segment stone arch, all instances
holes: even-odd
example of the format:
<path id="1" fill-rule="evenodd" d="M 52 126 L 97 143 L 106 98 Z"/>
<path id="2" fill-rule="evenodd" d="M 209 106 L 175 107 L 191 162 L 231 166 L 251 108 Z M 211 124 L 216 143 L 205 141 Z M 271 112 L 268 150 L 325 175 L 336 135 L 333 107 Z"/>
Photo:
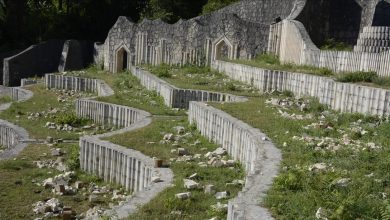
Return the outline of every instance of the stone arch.
<path id="1" fill-rule="evenodd" d="M 115 59 L 114 72 L 116 73 L 129 69 L 131 63 L 130 62 L 130 56 L 131 58 L 130 50 L 124 45 L 123 45 L 119 47 L 118 48 L 115 52 Z"/>
<path id="2" fill-rule="evenodd" d="M 390 26 L 390 3 L 383 0 L 376 5 L 373 21 L 372 26 Z"/>
<path id="3" fill-rule="evenodd" d="M 327 39 L 333 39 L 339 42 L 343 42 L 351 45 L 355 45 L 359 36 L 363 10 L 361 5 L 355 0 L 307 0 L 307 1 L 302 11 L 296 19 L 304 25 L 312 40 L 318 47 L 321 47 Z"/>
<path id="4" fill-rule="evenodd" d="M 234 55 L 234 47 L 232 43 L 225 37 L 222 38 L 218 40 L 213 43 L 213 60 L 229 59 L 233 59 L 236 58 L 232 55 Z"/>

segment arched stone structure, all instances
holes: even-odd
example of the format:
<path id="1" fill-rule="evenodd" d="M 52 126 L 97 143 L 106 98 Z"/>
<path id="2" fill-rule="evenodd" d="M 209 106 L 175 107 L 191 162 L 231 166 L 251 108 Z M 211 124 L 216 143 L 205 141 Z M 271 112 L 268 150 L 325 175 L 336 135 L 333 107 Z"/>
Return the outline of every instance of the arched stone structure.
<path id="1" fill-rule="evenodd" d="M 372 26 L 390 26 L 390 3 L 383 0 L 376 5 Z"/>
<path id="2" fill-rule="evenodd" d="M 362 8 L 360 4 L 354 0 L 308 0 L 301 13 L 295 20 L 302 22 L 309 34 L 313 42 L 320 47 L 328 39 L 334 39 L 351 45 L 355 45 L 359 35 L 362 17 Z"/>
<path id="3" fill-rule="evenodd" d="M 236 48 L 226 37 L 224 37 L 214 41 L 213 46 L 212 54 L 213 60 L 233 59 L 237 58 L 234 55 Z"/>
<path id="4" fill-rule="evenodd" d="M 115 55 L 115 70 L 114 72 L 116 73 L 129 69 L 131 63 L 130 60 L 130 55 L 131 57 L 130 50 L 124 45 L 122 45 L 116 50 Z"/>

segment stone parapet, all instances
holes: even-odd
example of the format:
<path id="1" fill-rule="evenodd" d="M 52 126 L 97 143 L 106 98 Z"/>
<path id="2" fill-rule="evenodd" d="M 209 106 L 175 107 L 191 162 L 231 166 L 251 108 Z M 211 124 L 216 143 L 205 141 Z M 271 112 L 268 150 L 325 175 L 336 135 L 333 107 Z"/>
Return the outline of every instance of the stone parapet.
<path id="1" fill-rule="evenodd" d="M 217 61 L 213 63 L 213 68 L 226 74 L 233 79 L 252 85 L 262 92 L 283 91 L 291 91 L 297 96 L 310 96 L 318 98 L 320 103 L 328 105 L 333 109 L 343 112 L 355 112 L 365 114 L 377 115 L 381 116 L 390 114 L 390 90 L 347 83 L 336 82 L 331 78 L 307 74 L 263 69 L 249 66 L 221 61 Z"/>
<path id="2" fill-rule="evenodd" d="M 235 199 L 229 201 L 228 208 L 228 220 L 249 219 L 272 219 L 271 215 L 265 208 L 261 207 L 259 202 L 265 195 L 266 191 L 272 183 L 273 178 L 278 174 L 278 165 L 281 158 L 281 152 L 267 139 L 265 134 L 243 122 L 233 117 L 222 111 L 209 106 L 204 103 L 196 102 L 190 102 L 189 115 L 189 122 L 196 124 L 197 128 L 201 133 L 210 140 L 222 145 L 233 159 L 240 161 L 247 173 L 245 185 L 243 189 Z"/>
<path id="3" fill-rule="evenodd" d="M 181 89 L 167 83 L 156 76 L 148 72 L 137 67 L 132 67 L 131 70 L 132 74 L 136 76 L 140 81 L 143 86 L 150 90 L 153 90 L 163 97 L 166 105 L 172 108 L 178 108 L 189 109 L 189 101 L 215 102 L 240 102 L 248 100 L 244 97 L 228 94 L 201 90 L 189 89 Z"/>

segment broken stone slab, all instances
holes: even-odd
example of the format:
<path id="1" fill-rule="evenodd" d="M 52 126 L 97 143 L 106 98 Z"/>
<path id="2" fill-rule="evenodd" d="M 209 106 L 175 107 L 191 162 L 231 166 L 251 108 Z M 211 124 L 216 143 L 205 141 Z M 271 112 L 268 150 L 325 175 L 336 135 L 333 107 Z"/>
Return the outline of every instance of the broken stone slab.
<path id="1" fill-rule="evenodd" d="M 228 205 L 226 204 L 222 204 L 219 202 L 216 204 L 211 206 L 212 209 L 218 212 L 227 212 L 228 208 Z"/>
<path id="2" fill-rule="evenodd" d="M 56 193 L 60 193 L 64 194 L 66 191 L 65 190 L 65 186 L 61 184 L 60 185 L 56 185 L 55 187 L 55 191 Z"/>
<path id="3" fill-rule="evenodd" d="M 51 151 L 51 155 L 54 156 L 59 157 L 60 155 L 61 157 L 63 153 L 61 149 L 59 148 L 55 148 L 57 149 L 52 149 Z"/>
<path id="4" fill-rule="evenodd" d="M 340 178 L 342 179 L 338 179 L 332 182 L 331 184 L 332 186 L 341 187 L 347 187 L 351 181 L 351 179 L 349 178 Z"/>
<path id="5" fill-rule="evenodd" d="M 184 179 L 183 182 L 184 180 L 184 187 L 187 189 L 197 189 L 199 187 L 199 183 L 196 182 L 192 180 L 188 179 Z"/>
<path id="6" fill-rule="evenodd" d="M 213 155 L 222 156 L 228 153 L 227 152 L 224 148 L 218 147 L 220 148 L 218 148 L 212 152 Z"/>
<path id="7" fill-rule="evenodd" d="M 215 186 L 211 184 L 209 184 L 204 187 L 204 192 L 207 194 L 214 194 L 216 191 Z"/>
<path id="8" fill-rule="evenodd" d="M 155 183 L 161 182 L 161 178 L 158 176 L 153 176 L 151 179 L 152 182 Z"/>
<path id="9" fill-rule="evenodd" d="M 175 127 L 174 128 L 174 129 L 177 133 L 178 134 L 180 135 L 185 133 L 185 128 L 182 126 L 177 126 Z"/>
<path id="10" fill-rule="evenodd" d="M 98 196 L 93 194 L 88 196 L 90 197 L 88 198 L 89 202 L 94 203 L 99 201 Z"/>
<path id="11" fill-rule="evenodd" d="M 76 189 L 80 189 L 84 187 L 84 183 L 81 181 L 76 181 L 74 185 Z"/>
<path id="12" fill-rule="evenodd" d="M 191 195 L 191 193 L 189 192 L 185 192 L 183 193 L 179 193 L 175 195 L 175 197 L 182 200 L 187 199 L 189 199 Z"/>
<path id="13" fill-rule="evenodd" d="M 53 143 L 54 142 L 54 138 L 49 136 L 46 138 L 46 142 L 49 143 Z"/>
<path id="14" fill-rule="evenodd" d="M 215 195 L 216 199 L 221 200 L 219 199 L 224 199 L 228 198 L 228 197 L 230 193 L 226 191 L 222 191 L 224 192 L 217 192 Z"/>
<path id="15" fill-rule="evenodd" d="M 313 165 L 312 164 L 309 168 L 309 171 L 315 172 L 324 171 L 327 169 L 327 165 L 324 163 L 317 163 Z"/>
<path id="16" fill-rule="evenodd" d="M 171 133 L 167 134 L 165 134 L 163 138 L 163 140 L 168 141 L 174 141 L 174 135 Z"/>
<path id="17" fill-rule="evenodd" d="M 188 149 L 182 148 L 178 148 L 177 151 L 179 156 L 184 156 L 189 154 L 190 153 L 186 150 Z"/>

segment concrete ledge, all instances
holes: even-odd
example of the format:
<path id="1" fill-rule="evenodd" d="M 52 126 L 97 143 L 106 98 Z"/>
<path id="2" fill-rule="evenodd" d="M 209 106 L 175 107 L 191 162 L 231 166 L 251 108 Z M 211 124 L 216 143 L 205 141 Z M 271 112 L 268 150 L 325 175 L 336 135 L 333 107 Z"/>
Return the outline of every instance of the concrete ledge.
<path id="1" fill-rule="evenodd" d="M 24 101 L 28 100 L 33 97 L 33 92 L 30 91 L 19 87 L 10 87 L 0 86 L 0 95 L 5 95 L 10 96 L 12 100 L 17 101 Z"/>
<path id="2" fill-rule="evenodd" d="M 390 90 L 365 86 L 354 84 L 337 82 L 330 78 L 306 74 L 281 71 L 276 71 L 264 69 L 238 64 L 221 61 L 215 61 L 212 66 L 215 69 L 226 74 L 233 79 L 252 85 L 256 88 L 263 92 L 282 91 L 291 91 L 297 96 L 310 96 L 318 98 L 321 103 L 327 105 L 333 109 L 343 112 L 355 112 L 364 114 L 377 115 L 381 116 L 390 114 Z"/>
<path id="3" fill-rule="evenodd" d="M 132 74 L 136 76 L 147 89 L 156 91 L 160 95 L 163 97 L 166 105 L 172 108 L 179 108 L 188 109 L 190 100 L 191 101 L 216 102 L 240 102 L 248 100 L 244 97 L 228 94 L 201 90 L 187 89 L 181 89 L 167 83 L 156 76 L 148 72 L 137 67 L 131 67 Z"/>
<path id="4" fill-rule="evenodd" d="M 110 211 L 110 215 L 117 216 L 120 218 L 124 218 L 138 210 L 139 206 L 147 203 L 165 189 L 170 186 L 173 179 L 173 174 L 171 170 L 167 168 L 155 168 L 153 159 L 137 151 L 123 147 L 100 139 L 142 128 L 150 124 L 152 120 L 151 115 L 147 112 L 130 107 L 107 103 L 86 99 L 81 99 L 76 101 L 76 112 L 78 116 L 91 119 L 97 123 L 105 125 L 113 125 L 122 129 L 103 134 L 91 136 L 84 136 L 80 138 L 80 165 L 81 169 L 91 174 L 97 175 L 105 180 L 105 181 L 122 185 L 127 190 L 134 192 L 133 198 L 120 206 L 116 206 Z M 76 77 L 47 74 L 45 77 L 45 83 L 48 88 L 64 89 L 81 91 L 94 92 L 101 96 L 106 96 L 114 94 L 113 90 L 103 81 L 95 79 L 89 79 Z M 153 183 L 152 176 L 159 176 L 163 182 Z"/>

